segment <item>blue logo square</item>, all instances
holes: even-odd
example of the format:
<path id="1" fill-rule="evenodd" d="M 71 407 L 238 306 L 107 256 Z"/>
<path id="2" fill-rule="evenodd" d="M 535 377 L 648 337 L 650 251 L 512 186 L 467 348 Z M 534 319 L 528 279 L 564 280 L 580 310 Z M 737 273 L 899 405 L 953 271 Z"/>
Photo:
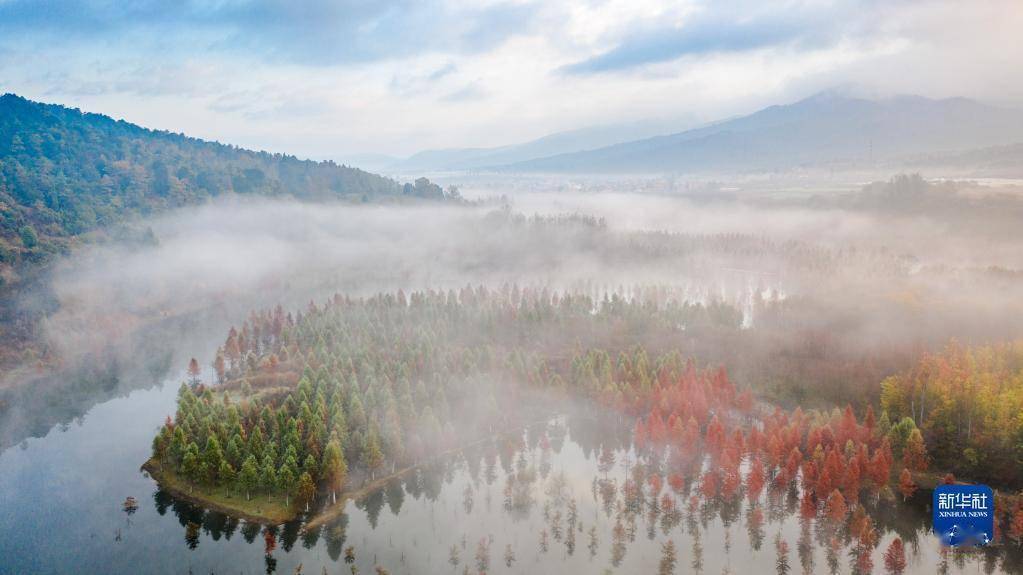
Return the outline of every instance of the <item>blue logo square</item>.
<path id="1" fill-rule="evenodd" d="M 933 531 L 941 538 L 943 545 L 954 546 L 982 546 L 987 544 L 993 539 L 994 525 L 994 497 L 991 489 L 983 485 L 938 485 L 933 492 Z"/>

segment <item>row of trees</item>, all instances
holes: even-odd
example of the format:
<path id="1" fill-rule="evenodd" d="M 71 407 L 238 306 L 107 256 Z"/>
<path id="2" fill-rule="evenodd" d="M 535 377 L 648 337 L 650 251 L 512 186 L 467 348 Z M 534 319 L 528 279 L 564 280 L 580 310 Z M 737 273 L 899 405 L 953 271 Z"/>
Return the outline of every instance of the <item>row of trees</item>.
<path id="1" fill-rule="evenodd" d="M 880 536 L 867 510 L 875 506 L 882 495 L 892 489 L 905 499 L 915 496 L 918 474 L 928 469 L 932 455 L 912 417 L 906 416 L 893 423 L 886 410 L 878 419 L 869 406 L 861 420 L 848 405 L 844 410 L 803 412 L 799 407 L 789 413 L 777 408 L 767 415 L 752 407 L 746 394 L 736 390 L 722 370 L 695 370 L 690 362 L 683 364 L 675 354 L 657 358 L 658 376 L 647 393 L 637 393 L 626 409 L 646 409 L 634 424 L 633 437 L 640 456 L 652 462 L 646 467 L 666 472 L 666 483 L 679 496 L 694 492 L 704 502 L 728 508 L 744 496 L 749 500 L 753 517 L 765 487 L 770 494 L 798 497 L 801 518 L 821 522 L 823 535 L 842 533 L 853 542 L 852 552 L 859 570 L 870 572 L 870 554 Z M 996 494 L 995 540 L 1023 543 L 1023 497 Z M 658 472 L 642 474 L 638 465 L 634 476 L 622 487 L 627 505 L 639 510 L 645 500 L 655 500 L 663 482 Z M 905 567 L 901 541 L 895 539 L 883 555 L 885 566 L 894 573 Z M 987 349 L 988 360 L 1020 347 L 1009 345 Z M 888 381 L 884 405 L 891 406 L 892 390 Z M 943 482 L 955 482 L 953 473 L 947 473 Z M 1003 385 L 1010 386 L 1012 379 L 1002 376 Z"/>
<path id="2" fill-rule="evenodd" d="M 805 505 L 815 510 L 829 501 L 842 507 L 859 502 L 863 492 L 878 496 L 888 486 L 896 460 L 909 473 L 927 469 L 927 454 L 921 433 L 908 418 L 892 426 L 886 413 L 878 420 L 870 407 L 861 423 L 851 409 L 805 413 L 799 408 L 789 413 L 776 409 L 773 413 L 755 416 L 748 393 L 738 393 L 723 371 L 696 372 L 690 364 L 682 369 L 676 356 L 659 359 L 662 366 L 656 386 L 642 398 L 650 411 L 635 422 L 634 439 L 640 449 L 671 447 L 677 475 L 671 481 L 698 481 L 700 490 L 708 497 L 736 498 L 744 486 L 750 499 L 756 499 L 767 484 L 784 490 L 798 483 L 804 493 Z M 911 474 L 903 495 L 911 495 Z M 712 463 L 704 467 L 705 457 Z M 741 471 L 745 463 L 745 479 Z"/>
<path id="3" fill-rule="evenodd" d="M 877 527 L 866 509 L 888 491 L 896 463 L 903 468 L 898 487 L 907 498 L 916 490 L 912 473 L 926 468 L 926 450 L 918 430 L 906 428 L 911 422 L 892 425 L 884 414 L 878 419 L 869 408 L 861 421 L 851 409 L 804 413 L 800 408 L 790 411 L 758 409 L 747 392 L 739 392 L 722 369 L 699 370 L 673 353 L 650 362 L 657 366 L 653 385 L 645 391 L 636 390 L 623 409 L 639 413 L 633 428 L 633 441 L 644 464 L 635 466 L 622 488 L 625 513 L 663 514 L 662 525 L 678 520 L 676 497 L 688 498 L 689 514 L 696 516 L 699 509 L 719 508 L 726 523 L 734 520 L 743 498 L 749 501 L 748 519 L 753 545 L 758 548 L 759 526 L 763 522 L 762 499 L 766 488 L 768 501 L 790 498 L 797 502 L 807 539 L 810 521 L 816 520 L 819 543 L 830 550 L 829 557 L 837 558 L 838 550 L 847 543 L 858 573 L 872 571 L 872 554 L 881 539 Z M 891 544 L 883 557 L 891 572 L 900 572 L 906 563 L 900 542 Z M 787 545 L 781 540 L 777 541 L 779 572 L 788 572 Z"/>

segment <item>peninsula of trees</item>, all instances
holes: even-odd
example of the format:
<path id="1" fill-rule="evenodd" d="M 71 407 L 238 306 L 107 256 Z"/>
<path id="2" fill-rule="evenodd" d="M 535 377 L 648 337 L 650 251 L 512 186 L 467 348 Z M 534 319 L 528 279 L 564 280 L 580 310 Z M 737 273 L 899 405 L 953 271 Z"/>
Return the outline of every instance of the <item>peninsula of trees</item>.
<path id="1" fill-rule="evenodd" d="M 742 319 L 735 309 L 681 303 L 662 290 L 639 290 L 634 298 L 506 287 L 500 290 L 468 287 L 456 292 L 383 293 L 363 300 L 340 296 L 293 314 L 278 308 L 253 314 L 240 329 L 232 328 L 212 363 L 215 382 L 203 383 L 198 361 L 190 367 L 190 381 L 180 389 L 177 414 L 168 418 L 153 442 L 153 457 L 147 466 L 165 483 L 187 490 L 194 498 L 268 520 L 265 508 L 288 517 L 307 510 L 319 494 L 332 503 L 345 490 L 517 424 L 543 412 L 551 397 L 570 398 L 635 419 L 634 442 L 639 450 L 672 446 L 674 481 L 698 485 L 711 496 L 732 496 L 770 484 L 782 487 L 798 482 L 807 492 L 806 506 L 853 505 L 865 494 L 892 496 L 891 480 L 905 498 L 915 490 L 915 474 L 928 468 L 924 438 L 910 417 L 893 423 L 885 412 L 878 419 L 870 408 L 860 420 L 849 407 L 831 412 L 780 411 L 757 406 L 750 390 L 738 390 L 722 369 L 699 369 L 669 345 L 682 332 L 735 325 Z M 707 474 L 701 471 L 705 456 L 717 462 Z M 749 464 L 745 479 L 739 471 L 743 461 Z"/>
<path id="2" fill-rule="evenodd" d="M 279 308 L 255 314 L 239 329 L 232 329 L 213 362 L 218 385 L 201 384 L 196 364 L 192 381 L 181 388 L 177 414 L 168 420 L 154 440 L 151 467 L 185 482 L 194 497 L 224 492 L 248 515 L 259 515 L 248 502 L 256 493 L 304 509 L 319 487 L 334 500 L 353 474 L 362 481 L 491 434 L 525 419 L 536 406 L 524 391 L 531 389 L 566 390 L 585 397 L 629 395 L 633 383 L 616 383 L 610 372 L 610 355 L 597 349 L 598 344 L 621 344 L 623 336 L 641 331 L 670 332 L 687 325 L 740 322 L 739 312 L 669 301 L 626 300 L 616 295 L 600 301 L 584 295 L 507 288 L 501 291 L 467 288 L 460 292 L 383 293 L 368 299 L 337 298 L 293 315 Z M 642 349 L 632 358 L 623 349 L 621 362 L 638 363 L 642 377 L 635 385 L 650 386 L 653 366 Z M 604 371 L 598 378 L 593 366 L 599 360 Z M 583 342 L 588 350 L 573 348 Z"/>

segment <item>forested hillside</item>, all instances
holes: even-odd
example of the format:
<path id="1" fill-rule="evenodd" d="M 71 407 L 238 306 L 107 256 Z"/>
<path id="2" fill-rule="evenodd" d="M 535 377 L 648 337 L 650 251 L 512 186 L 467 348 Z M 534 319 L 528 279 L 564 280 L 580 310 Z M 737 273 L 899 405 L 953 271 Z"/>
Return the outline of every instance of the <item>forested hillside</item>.
<path id="1" fill-rule="evenodd" d="M 302 199 L 344 198 L 362 201 L 383 196 L 400 196 L 404 188 L 392 180 L 334 163 L 299 160 L 293 156 L 256 152 L 167 132 L 153 131 L 105 116 L 56 105 L 40 104 L 8 93 L 0 98 L 0 258 L 7 265 L 24 260 L 40 261 L 67 248 L 69 239 L 85 232 L 169 208 L 198 203 L 222 194 L 290 195 Z"/>
<path id="2" fill-rule="evenodd" d="M 301 200 L 342 200 L 360 202 L 416 197 L 441 200 L 446 196 L 440 187 L 422 178 L 405 186 L 393 180 L 332 162 L 313 162 L 286 155 L 257 152 L 168 132 L 156 131 L 107 117 L 57 105 L 34 102 L 10 93 L 0 96 L 0 326 L 0 364 L 20 358 L 23 346 L 33 338 L 38 318 L 47 313 L 46 286 L 37 280 L 41 269 L 58 254 L 65 254 L 84 237 L 125 236 L 141 241 L 155 241 L 149 232 L 122 225 L 161 211 L 201 203 L 226 194 L 294 197 Z M 29 309 L 17 302 L 19 295 L 28 291 L 42 294 Z"/>

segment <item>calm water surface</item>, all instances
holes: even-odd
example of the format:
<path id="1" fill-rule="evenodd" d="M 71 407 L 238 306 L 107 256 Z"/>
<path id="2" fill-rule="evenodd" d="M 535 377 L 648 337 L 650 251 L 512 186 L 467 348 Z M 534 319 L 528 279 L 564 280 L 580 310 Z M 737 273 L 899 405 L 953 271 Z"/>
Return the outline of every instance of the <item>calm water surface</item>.
<path id="1" fill-rule="evenodd" d="M 437 463 L 392 484 L 357 503 L 349 502 L 342 517 L 318 530 L 304 532 L 298 522 L 268 530 L 177 501 L 162 492 L 138 467 L 149 454 L 151 438 L 175 403 L 176 377 L 166 384 L 101 401 L 76 422 L 56 426 L 43 436 L 27 439 L 0 453 L 0 573 L 293 573 L 301 563 L 303 573 L 374 573 L 377 565 L 393 573 L 477 573 L 482 566 L 490 573 L 659 573 L 664 543 L 673 541 L 676 551 L 675 573 L 774 573 L 787 566 L 790 573 L 854 573 L 851 547 L 846 540 L 831 554 L 818 524 L 799 519 L 798 498 L 785 493 L 763 496 L 756 504 L 764 516 L 761 526 L 751 521 L 753 505 L 745 500 L 724 506 L 698 501 L 691 507 L 688 495 L 677 495 L 664 483 L 656 507 L 648 489 L 640 504 L 627 505 L 622 487 L 637 463 L 626 432 L 607 422 L 563 417 L 453 459 Z M 936 541 L 927 532 L 930 519 L 923 493 L 913 503 L 885 504 L 871 511 L 881 539 L 873 554 L 873 573 L 885 573 L 882 553 L 897 534 L 907 542 L 908 573 L 1021 573 L 1023 566 L 1017 545 L 970 555 L 941 555 Z M 128 495 L 138 498 L 139 510 L 129 515 L 121 506 Z M 788 547 L 779 567 L 778 540 Z M 661 506 L 665 493 L 676 511 Z M 274 548 L 267 554 L 267 531 Z M 355 561 L 345 561 L 349 547 Z"/>

